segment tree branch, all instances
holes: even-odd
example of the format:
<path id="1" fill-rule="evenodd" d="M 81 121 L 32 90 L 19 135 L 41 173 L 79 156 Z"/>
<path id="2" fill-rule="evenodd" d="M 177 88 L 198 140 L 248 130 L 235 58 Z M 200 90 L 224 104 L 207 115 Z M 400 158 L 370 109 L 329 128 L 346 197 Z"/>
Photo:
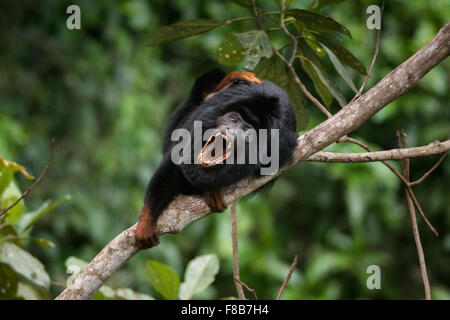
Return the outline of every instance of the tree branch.
<path id="1" fill-rule="evenodd" d="M 256 293 L 256 291 L 255 290 L 251 288 L 243 282 L 238 278 L 234 278 L 234 280 L 240 284 L 244 287 L 245 287 L 246 290 L 253 294 L 254 300 L 258 300 Z"/>
<path id="2" fill-rule="evenodd" d="M 345 153 L 323 152 L 321 151 L 316 153 L 305 160 L 309 162 L 325 162 L 348 163 L 373 162 L 378 161 L 397 160 L 401 160 L 406 158 L 410 158 L 434 155 L 447 152 L 450 148 L 450 139 L 443 142 L 435 141 L 426 146 L 410 148 L 387 150 L 383 151 L 360 153 Z M 445 153 L 438 162 L 422 178 L 418 180 L 420 182 L 434 170 L 442 161 L 445 155 Z M 418 181 L 410 184 L 413 185 L 418 184 Z"/>
<path id="3" fill-rule="evenodd" d="M 377 84 L 359 98 L 350 103 L 333 116 L 298 138 L 297 146 L 294 152 L 294 160 L 288 165 L 280 169 L 278 173 L 272 176 L 264 176 L 258 179 L 246 179 L 224 189 L 224 200 L 228 205 L 257 189 L 289 168 L 309 157 L 332 143 L 337 141 L 343 136 L 353 131 L 377 112 L 394 100 L 408 91 L 430 70 L 450 54 L 450 23 L 448 23 L 419 51 L 391 72 Z M 56 299 L 89 299 L 108 277 L 138 251 L 134 237 L 135 225 L 120 234 L 105 247 L 74 279 L 73 283 L 60 294 Z M 169 233 L 177 233 L 192 222 L 209 214 L 210 210 L 206 203 L 200 197 L 180 196 L 175 199 L 164 212 L 158 221 L 158 228 L 160 234 Z"/>
<path id="4" fill-rule="evenodd" d="M 276 300 L 280 300 L 283 293 L 291 277 L 298 262 L 298 255 L 296 254 L 294 258 L 288 273 L 277 295 Z"/>
<path id="5" fill-rule="evenodd" d="M 410 215 L 412 226 L 414 240 L 415 242 L 419 260 L 420 268 L 424 286 L 426 300 L 431 300 L 430 287 L 426 267 L 425 259 L 420 237 L 413 201 L 414 194 L 410 186 L 405 186 L 404 189 Z M 401 161 L 402 172 L 405 179 L 409 182 L 410 176 L 410 164 L 409 157 Z M 406 149 L 408 146 L 406 139 L 406 135 L 402 130 L 401 134 L 398 130 L 397 132 L 398 140 L 398 145 L 401 149 L 401 141 L 403 141 L 403 145 Z M 420 211 L 418 203 L 416 199 L 416 206 Z M 425 217 L 424 220 L 428 221 Z"/>
<path id="6" fill-rule="evenodd" d="M 244 294 L 242 286 L 240 279 L 239 266 L 238 244 L 237 225 L 237 216 L 236 212 L 237 210 L 237 206 L 236 202 L 231 205 L 231 233 L 232 237 L 233 259 L 233 273 L 235 281 L 235 284 L 239 300 L 246 300 L 245 294 Z"/>

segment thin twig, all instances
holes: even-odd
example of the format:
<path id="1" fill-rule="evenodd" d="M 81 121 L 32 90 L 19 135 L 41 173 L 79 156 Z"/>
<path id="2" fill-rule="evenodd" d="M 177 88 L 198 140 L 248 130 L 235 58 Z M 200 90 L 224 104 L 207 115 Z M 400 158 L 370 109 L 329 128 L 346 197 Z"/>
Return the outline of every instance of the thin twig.
<path id="1" fill-rule="evenodd" d="M 422 218 L 425 222 L 429 228 L 435 235 L 437 238 L 439 235 L 438 231 L 434 228 L 427 218 L 420 205 L 411 187 L 407 186 L 408 191 L 410 194 L 412 199 Z"/>
<path id="2" fill-rule="evenodd" d="M 410 186 L 410 182 L 392 165 L 387 161 L 383 160 L 380 161 L 391 170 L 395 175 L 401 179 L 404 184 L 408 189 L 409 194 L 410 193 L 413 200 L 421 216 L 424 220 L 427 225 L 433 233 L 438 237 L 438 233 L 426 217 L 420 205 L 417 200 L 411 187 Z M 364 149 L 369 152 L 373 152 L 371 148 L 363 143 L 362 142 L 350 137 L 346 136 L 345 136 L 340 139 L 340 141 L 344 142 L 348 142 L 356 144 L 360 146 Z"/>
<path id="3" fill-rule="evenodd" d="M 415 181 L 410 183 L 410 186 L 412 186 L 416 185 L 420 183 L 434 171 L 442 162 L 446 156 L 447 154 L 447 152 L 445 152 L 441 157 L 430 170 L 429 170 L 419 179 Z"/>
<path id="4" fill-rule="evenodd" d="M 246 299 L 240 280 L 239 269 L 238 245 L 237 226 L 236 201 L 231 206 L 231 233 L 232 237 L 233 259 L 233 271 L 237 293 L 240 300 L 244 300 Z M 236 281 L 237 278 L 239 281 Z"/>
<path id="5" fill-rule="evenodd" d="M 297 53 L 298 41 L 299 36 L 300 38 L 302 28 L 300 27 L 298 31 L 297 30 L 297 35 L 295 36 L 288 30 L 285 24 L 285 12 L 287 4 L 286 0 L 282 0 L 282 5 L 280 17 L 280 25 L 282 29 L 286 34 L 292 40 L 293 44 L 293 49 L 291 57 L 288 62 L 288 66 L 292 66 L 293 63 L 295 59 Z"/>
<path id="6" fill-rule="evenodd" d="M 51 154 L 47 163 L 44 169 L 40 175 L 34 182 L 34 183 L 30 185 L 22 195 L 11 205 L 0 213 L 0 217 L 1 217 L 12 208 L 17 205 L 20 201 L 26 197 L 29 193 L 41 180 L 44 176 L 48 170 L 55 153 L 55 140 L 57 140 L 53 137 L 51 141 L 52 147 Z"/>
<path id="7" fill-rule="evenodd" d="M 281 296 L 283 293 L 287 285 L 288 281 L 289 281 L 296 266 L 298 262 L 298 255 L 296 254 L 294 258 L 288 273 L 280 289 L 276 298 L 276 300 L 280 300 Z"/>
<path id="8" fill-rule="evenodd" d="M 380 27 L 377 32 L 377 34 L 376 45 L 374 54 L 369 70 L 362 85 L 351 101 L 351 102 L 358 98 L 362 93 L 366 84 L 367 84 L 368 80 L 373 68 L 376 59 L 378 55 L 379 49 L 380 38 L 381 30 L 381 24 Z M 384 10 L 385 0 L 383 0 L 380 12 L 380 24 L 382 21 L 383 12 Z"/>
<path id="9" fill-rule="evenodd" d="M 414 206 L 406 187 L 405 188 L 405 193 L 407 200 L 411 220 L 414 239 L 416 246 L 419 260 L 421 273 L 423 281 L 425 292 L 425 296 L 427 300 L 431 299 L 429 282 L 427 274 L 426 266 L 423 249 L 421 243 L 420 236 L 418 228 L 417 223 Z"/>
<path id="10" fill-rule="evenodd" d="M 280 17 L 280 23 L 281 27 L 288 37 L 290 37 L 293 41 L 295 38 L 296 37 L 292 34 L 290 32 L 287 28 L 284 21 L 285 15 L 286 6 L 287 6 L 286 0 L 282 0 L 282 5 Z"/>
<path id="11" fill-rule="evenodd" d="M 427 301 L 431 299 L 429 282 L 427 274 L 425 259 L 423 249 L 420 238 L 414 206 L 412 198 L 413 192 L 412 194 L 411 189 L 409 186 L 405 186 L 404 189 L 407 200 L 411 221 L 414 239 L 416 246 L 419 259 L 421 273 L 425 291 L 425 296 Z M 410 162 L 408 158 L 401 160 L 402 164 L 402 168 L 403 174 L 406 180 L 409 181 L 410 171 Z M 403 143 L 403 147 L 407 148 L 408 146 L 406 139 L 406 135 L 402 130 L 401 133 L 397 131 L 398 142 L 399 148 L 401 148 L 400 135 Z"/>
<path id="12" fill-rule="evenodd" d="M 297 32 L 297 34 L 293 40 L 293 49 L 291 57 L 289 61 L 289 65 L 291 65 L 291 67 L 293 63 L 297 54 L 298 46 L 298 40 L 301 36 L 302 32 L 302 26 L 300 26 Z"/>
<path id="13" fill-rule="evenodd" d="M 249 287 L 243 282 L 238 278 L 234 278 L 234 280 L 238 282 L 240 284 L 245 287 L 245 289 L 253 294 L 255 300 L 258 300 L 255 290 Z"/>
<path id="14" fill-rule="evenodd" d="M 406 172 L 408 174 L 406 175 L 404 174 L 405 177 L 407 182 L 406 186 L 411 197 L 413 201 L 421 216 L 428 226 L 433 233 L 438 237 L 439 234 L 429 221 L 426 216 L 417 200 L 415 195 L 412 189 L 409 181 L 410 177 L 410 162 L 409 158 L 407 158 L 402 161 L 401 160 L 402 166 L 402 171 Z M 399 148 L 401 148 L 401 144 L 400 140 L 401 140 L 403 144 L 403 148 L 408 148 L 409 146 L 406 137 L 406 133 L 402 130 L 397 130 L 397 136 Z"/>

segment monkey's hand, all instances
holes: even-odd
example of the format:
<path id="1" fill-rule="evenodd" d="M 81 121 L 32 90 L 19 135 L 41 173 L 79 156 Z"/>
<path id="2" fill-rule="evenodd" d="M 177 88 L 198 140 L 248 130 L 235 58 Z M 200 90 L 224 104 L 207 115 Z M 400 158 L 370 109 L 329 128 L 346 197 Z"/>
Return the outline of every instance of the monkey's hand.
<path id="1" fill-rule="evenodd" d="M 227 206 L 224 200 L 220 191 L 221 190 L 216 190 L 218 191 L 209 192 L 205 192 L 203 196 L 203 197 L 205 201 L 208 205 L 212 212 L 224 212 L 227 208 Z"/>
<path id="2" fill-rule="evenodd" d="M 136 245 L 141 249 L 145 249 L 153 247 L 159 245 L 159 240 L 156 222 L 152 221 L 151 214 L 149 208 L 145 205 L 141 213 L 135 234 L 136 241 Z"/>

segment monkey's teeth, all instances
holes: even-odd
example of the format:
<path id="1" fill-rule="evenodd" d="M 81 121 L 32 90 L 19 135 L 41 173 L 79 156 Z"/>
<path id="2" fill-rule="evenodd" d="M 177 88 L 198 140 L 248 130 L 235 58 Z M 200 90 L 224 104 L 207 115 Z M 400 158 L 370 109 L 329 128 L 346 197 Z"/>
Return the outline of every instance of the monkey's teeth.
<path id="1" fill-rule="evenodd" d="M 201 164 L 205 166 L 213 166 L 226 160 L 231 154 L 232 143 L 230 142 L 228 137 L 223 133 L 219 131 L 209 138 L 203 147 L 199 155 L 198 154 L 198 159 Z M 213 139 L 218 136 L 222 136 L 222 137 L 227 143 L 227 144 L 224 150 L 224 155 L 222 151 L 222 157 L 215 156 L 210 158 L 209 155 L 211 154 L 207 151 L 210 151 L 214 146 L 214 144 Z"/>

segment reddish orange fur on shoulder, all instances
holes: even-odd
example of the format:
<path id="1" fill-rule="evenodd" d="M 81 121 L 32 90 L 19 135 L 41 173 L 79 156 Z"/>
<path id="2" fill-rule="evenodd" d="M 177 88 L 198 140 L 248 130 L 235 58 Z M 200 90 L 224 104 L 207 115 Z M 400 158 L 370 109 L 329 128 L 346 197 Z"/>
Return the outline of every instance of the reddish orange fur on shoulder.
<path id="1" fill-rule="evenodd" d="M 256 83 L 261 83 L 261 80 L 256 77 L 253 73 L 249 72 L 244 72 L 234 71 L 230 73 L 216 86 L 216 88 L 212 91 L 215 92 L 219 91 L 224 88 L 234 80 L 236 79 L 240 79 Z"/>

